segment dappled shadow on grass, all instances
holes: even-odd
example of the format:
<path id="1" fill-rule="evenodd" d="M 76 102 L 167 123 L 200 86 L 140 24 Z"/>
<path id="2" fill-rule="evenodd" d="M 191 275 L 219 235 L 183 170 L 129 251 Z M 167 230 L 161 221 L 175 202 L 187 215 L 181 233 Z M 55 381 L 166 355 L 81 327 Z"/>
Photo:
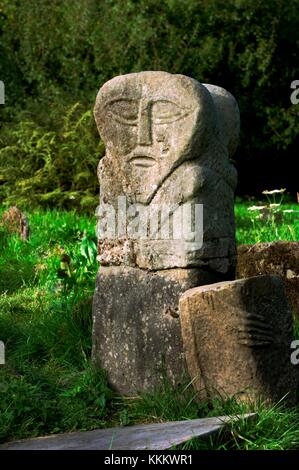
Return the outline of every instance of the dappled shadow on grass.
<path id="1" fill-rule="evenodd" d="M 29 241 L 25 243 L 16 235 L 0 230 L 1 251 L 0 256 L 0 339 L 5 342 L 6 354 L 6 363 L 0 370 L 0 440 L 5 441 L 12 439 L 62 432 L 98 428 L 106 425 L 106 414 L 111 414 L 111 409 L 107 407 L 113 394 L 107 385 L 106 375 L 101 371 L 94 371 L 90 365 L 92 313 L 92 297 L 96 267 L 95 254 L 89 252 L 94 234 L 94 224 L 85 217 L 79 217 L 75 214 L 52 212 L 42 214 L 36 213 L 29 217 L 32 229 L 32 235 Z M 71 257 L 70 268 L 71 274 L 62 279 L 58 278 L 57 271 L 61 264 L 61 244 Z"/>
<path id="2" fill-rule="evenodd" d="M 68 293 L 64 299 L 64 292 L 49 293 L 43 289 L 30 288 L 11 295 L 0 295 L 0 325 L 1 337 L 6 347 L 6 364 L 0 370 L 0 438 L 2 442 L 13 439 L 77 430 L 84 430 L 102 427 L 106 424 L 105 418 L 110 400 L 113 394 L 107 385 L 106 376 L 102 371 L 93 370 L 90 365 L 91 335 L 91 299 Z"/>
<path id="3" fill-rule="evenodd" d="M 53 359 L 80 367 L 90 355 L 91 347 L 92 305 L 92 298 L 77 294 L 61 292 L 49 292 L 45 289 L 27 288 L 11 295 L 7 294 L 0 295 L 0 317 L 1 339 L 11 345 L 12 350 L 9 357 L 14 361 L 38 361 L 43 367 L 48 359 Z"/>
<path id="4" fill-rule="evenodd" d="M 53 362 L 49 368 L 42 368 L 34 364 L 24 366 L 22 370 L 0 369 L 0 441 L 5 442 L 15 439 L 79 430 L 88 430 L 105 426 L 106 422 L 105 418 L 112 394 L 107 386 L 105 374 L 93 372 L 88 366 L 81 372 Z"/>
<path id="5" fill-rule="evenodd" d="M 30 244 L 20 239 L 20 237 L 14 234 L 7 233 L 1 226 L 0 229 L 0 294 L 5 293 L 12 293 L 16 292 L 25 286 L 32 286 L 35 278 L 35 270 L 36 256 L 33 249 Z"/>
<path id="6" fill-rule="evenodd" d="M 23 261 L 20 260 L 14 261 L 11 260 L 4 265 L 0 267 L 0 294 L 5 293 L 12 293 L 17 291 L 23 287 L 33 285 L 35 276 L 34 267 L 34 263 L 25 260 Z"/>

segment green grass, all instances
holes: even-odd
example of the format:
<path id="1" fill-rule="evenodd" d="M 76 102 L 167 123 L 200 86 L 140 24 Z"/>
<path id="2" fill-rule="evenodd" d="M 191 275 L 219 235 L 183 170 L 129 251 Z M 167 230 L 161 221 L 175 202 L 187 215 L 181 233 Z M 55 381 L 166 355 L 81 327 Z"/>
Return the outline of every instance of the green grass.
<path id="1" fill-rule="evenodd" d="M 263 242 L 269 242 L 275 240 L 280 240 L 299 241 L 299 204 L 281 204 L 278 208 L 271 210 L 266 208 L 264 212 L 247 210 L 251 207 L 257 205 L 263 206 L 266 202 L 256 203 L 245 202 L 237 203 L 235 207 L 236 225 L 236 235 L 238 244 L 251 244 Z M 261 219 L 257 218 L 262 215 Z"/>
<path id="2" fill-rule="evenodd" d="M 131 398 L 119 397 L 108 388 L 105 372 L 93 369 L 90 361 L 92 317 L 91 312 L 95 278 L 97 269 L 96 254 L 95 219 L 74 213 L 58 211 L 40 212 L 29 213 L 31 232 L 30 242 L 23 242 L 15 235 L 9 235 L 0 227 L 0 338 L 6 345 L 6 364 L 0 367 L 0 441 L 77 430 L 86 430 L 117 425 L 187 419 L 228 414 L 233 416 L 242 412 L 258 411 L 259 417 L 256 422 L 241 421 L 233 425 L 231 429 L 205 440 L 196 439 L 188 442 L 182 447 L 197 449 L 284 449 L 299 448 L 299 409 L 286 409 L 282 403 L 271 409 L 262 404 L 248 405 L 237 404 L 232 401 L 197 404 L 196 395 L 191 385 L 186 384 L 174 389 L 167 384 L 152 394 L 144 394 Z M 273 224 L 272 216 L 265 222 L 253 218 L 246 203 L 236 204 L 237 243 L 254 243 L 258 241 L 271 241 L 278 238 L 291 240 L 299 239 L 299 225 L 297 213 L 283 213 L 283 218 Z M 298 206 L 282 206 L 296 211 Z"/>

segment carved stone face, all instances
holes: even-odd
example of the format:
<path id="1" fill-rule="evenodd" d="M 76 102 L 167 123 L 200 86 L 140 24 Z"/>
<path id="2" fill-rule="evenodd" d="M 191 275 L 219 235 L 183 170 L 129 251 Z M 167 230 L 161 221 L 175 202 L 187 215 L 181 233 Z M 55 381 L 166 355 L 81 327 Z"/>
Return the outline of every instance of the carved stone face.
<path id="1" fill-rule="evenodd" d="M 101 89 L 97 97 L 95 109 L 95 117 L 98 128 L 106 147 L 106 155 L 102 164 L 103 172 L 109 173 L 110 184 L 113 177 L 122 183 L 122 190 L 123 194 L 134 196 L 135 200 L 142 203 L 149 203 L 161 184 L 170 173 L 184 160 L 195 158 L 206 141 L 205 132 L 212 117 L 213 105 L 210 95 L 206 89 L 193 79 L 180 75 L 172 75 L 165 72 L 143 72 L 116 77 L 105 84 Z"/>

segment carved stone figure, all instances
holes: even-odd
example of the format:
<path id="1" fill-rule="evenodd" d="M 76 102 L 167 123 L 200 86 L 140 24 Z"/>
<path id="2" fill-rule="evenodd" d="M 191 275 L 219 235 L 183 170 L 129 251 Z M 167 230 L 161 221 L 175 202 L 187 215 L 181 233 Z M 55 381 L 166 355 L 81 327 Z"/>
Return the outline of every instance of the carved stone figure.
<path id="1" fill-rule="evenodd" d="M 195 249 L 192 241 L 182 237 L 173 240 L 149 237 L 128 241 L 126 234 L 117 238 L 117 249 L 113 240 L 100 240 L 100 260 L 103 265 L 119 264 L 155 270 L 178 267 L 206 266 L 221 273 L 233 272 L 235 265 L 235 233 L 233 209 L 233 198 L 237 178 L 236 171 L 229 159 L 236 149 L 239 131 L 239 112 L 235 99 L 224 89 L 210 85 L 203 85 L 189 77 L 161 72 L 144 72 L 116 77 L 105 84 L 98 93 L 95 108 L 95 117 L 98 128 L 106 147 L 106 154 L 100 162 L 98 171 L 101 189 L 100 200 L 103 207 L 105 203 L 113 204 L 117 212 L 118 197 L 125 196 L 127 203 L 156 208 L 166 204 L 172 205 L 174 210 L 185 203 L 203 204 L 203 245 Z"/>
<path id="2" fill-rule="evenodd" d="M 98 172 L 100 184 L 100 204 L 97 212 L 100 267 L 94 301 L 93 359 L 107 370 L 111 384 L 124 393 L 134 393 L 138 390 L 152 388 L 161 383 L 164 373 L 174 384 L 180 380 L 185 367 L 178 314 L 178 300 L 180 294 L 191 287 L 234 278 L 236 256 L 233 199 L 237 176 L 230 159 L 236 148 L 239 131 L 239 111 L 234 97 L 222 88 L 210 85 L 203 85 L 189 77 L 161 72 L 140 72 L 116 77 L 104 84 L 97 96 L 94 112 L 98 129 L 106 148 L 106 153 L 99 163 Z"/>

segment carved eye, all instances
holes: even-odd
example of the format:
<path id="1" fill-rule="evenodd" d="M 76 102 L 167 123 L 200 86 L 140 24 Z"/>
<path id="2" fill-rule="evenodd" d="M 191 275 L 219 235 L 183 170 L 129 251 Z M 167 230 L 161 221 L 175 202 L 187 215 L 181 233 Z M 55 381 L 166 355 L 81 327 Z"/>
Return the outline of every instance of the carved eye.
<path id="1" fill-rule="evenodd" d="M 152 119 L 155 124 L 162 124 L 171 123 L 176 121 L 184 117 L 189 114 L 192 110 L 185 108 L 183 108 L 177 104 L 171 101 L 165 100 L 160 100 L 152 103 Z"/>
<path id="2" fill-rule="evenodd" d="M 107 108 L 111 113 L 113 117 L 117 122 L 128 125 L 134 126 L 138 124 L 138 101 L 134 100 L 124 99 L 121 99 L 107 103 Z"/>

